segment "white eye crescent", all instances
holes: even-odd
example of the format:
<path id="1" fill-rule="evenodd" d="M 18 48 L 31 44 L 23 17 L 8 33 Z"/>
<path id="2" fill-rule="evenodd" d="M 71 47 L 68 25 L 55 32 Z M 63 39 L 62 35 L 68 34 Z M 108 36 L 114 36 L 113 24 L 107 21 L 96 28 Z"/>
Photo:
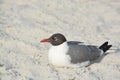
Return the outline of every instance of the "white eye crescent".
<path id="1" fill-rule="evenodd" d="M 58 41 L 58 38 L 56 37 L 53 38 L 55 39 L 53 40 Z"/>

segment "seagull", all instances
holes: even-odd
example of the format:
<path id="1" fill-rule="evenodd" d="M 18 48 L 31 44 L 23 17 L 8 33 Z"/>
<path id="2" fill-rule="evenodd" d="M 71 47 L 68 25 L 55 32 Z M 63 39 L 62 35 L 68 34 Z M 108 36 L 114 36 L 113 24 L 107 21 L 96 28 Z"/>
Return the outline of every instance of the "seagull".
<path id="1" fill-rule="evenodd" d="M 48 56 L 49 62 L 53 65 L 59 67 L 81 67 L 85 66 L 85 67 L 90 65 L 91 62 L 98 59 L 100 57 L 108 50 L 112 47 L 112 45 L 108 45 L 108 42 L 103 43 L 102 45 L 98 47 L 93 45 L 86 45 L 82 43 L 84 42 L 74 41 L 67 41 L 64 35 L 60 33 L 56 33 L 54 34 L 50 37 L 46 39 L 41 40 L 40 42 L 48 42 L 52 44 L 51 48 L 49 49 Z"/>

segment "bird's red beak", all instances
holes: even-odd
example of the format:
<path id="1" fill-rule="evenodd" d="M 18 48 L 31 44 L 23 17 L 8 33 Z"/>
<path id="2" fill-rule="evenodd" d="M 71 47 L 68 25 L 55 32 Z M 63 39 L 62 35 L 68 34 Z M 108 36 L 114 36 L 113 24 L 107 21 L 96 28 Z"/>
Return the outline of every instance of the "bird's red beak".
<path id="1" fill-rule="evenodd" d="M 50 42 L 50 40 L 48 39 L 44 39 L 39 42 Z"/>

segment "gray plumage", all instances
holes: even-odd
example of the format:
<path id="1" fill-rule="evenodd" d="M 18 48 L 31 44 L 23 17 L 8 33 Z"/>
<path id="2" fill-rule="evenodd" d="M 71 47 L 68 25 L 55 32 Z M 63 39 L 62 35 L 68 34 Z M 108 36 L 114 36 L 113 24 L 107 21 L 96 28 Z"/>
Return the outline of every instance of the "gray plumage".
<path id="1" fill-rule="evenodd" d="M 85 45 L 80 44 L 82 45 L 80 45 L 76 43 L 72 43 L 74 42 L 70 43 L 72 42 L 68 42 L 69 48 L 69 50 L 67 54 L 70 55 L 71 59 L 71 62 L 75 64 L 78 63 L 80 63 L 86 61 L 92 61 L 98 58 L 99 57 L 100 57 L 102 50 L 96 47 L 97 46 Z"/>

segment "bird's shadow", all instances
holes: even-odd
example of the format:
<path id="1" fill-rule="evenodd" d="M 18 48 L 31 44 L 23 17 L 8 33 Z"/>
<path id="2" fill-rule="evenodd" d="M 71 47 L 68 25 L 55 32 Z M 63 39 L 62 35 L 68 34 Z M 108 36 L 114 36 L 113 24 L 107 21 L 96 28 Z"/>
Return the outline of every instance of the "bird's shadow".
<path id="1" fill-rule="evenodd" d="M 113 50 L 105 53 L 100 57 L 98 59 L 91 62 L 90 65 L 87 66 L 89 66 L 95 63 L 100 63 L 103 59 L 104 57 L 110 54 L 116 53 L 120 53 L 120 49 L 119 48 L 117 49 L 111 49 L 109 50 Z"/>

